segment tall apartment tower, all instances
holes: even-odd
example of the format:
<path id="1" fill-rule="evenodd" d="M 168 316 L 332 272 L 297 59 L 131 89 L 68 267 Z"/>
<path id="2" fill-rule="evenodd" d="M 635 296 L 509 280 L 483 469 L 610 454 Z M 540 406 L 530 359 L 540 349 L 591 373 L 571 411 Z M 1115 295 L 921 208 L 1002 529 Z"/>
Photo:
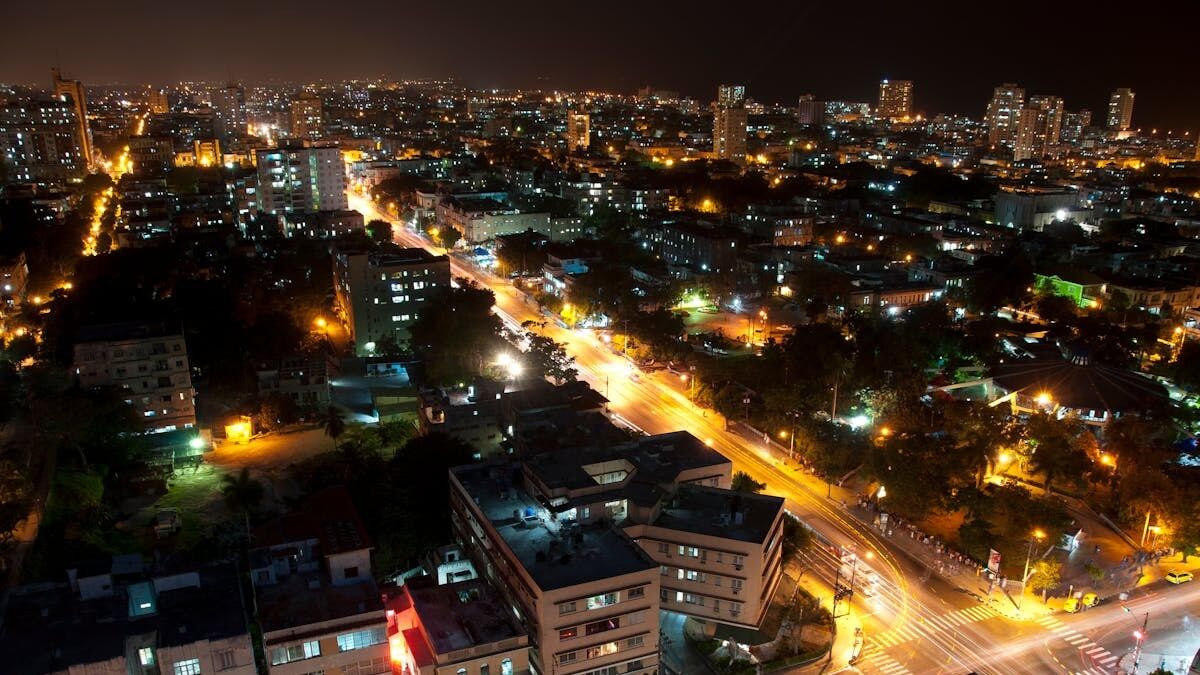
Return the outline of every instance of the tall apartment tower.
<path id="1" fill-rule="evenodd" d="M 1043 157 L 1051 153 L 1059 143 L 1063 119 L 1063 101 L 1060 97 L 1040 95 L 1030 97 L 1028 105 L 1022 107 L 1017 119 L 1016 134 L 1014 140 L 1014 160 L 1018 160 Z"/>
<path id="2" fill-rule="evenodd" d="M 988 141 L 993 144 L 1000 143 L 1012 143 L 1016 135 L 1017 119 L 1024 102 L 1025 93 L 1023 88 L 1011 83 L 1006 83 L 994 88 L 993 95 L 988 104 L 985 114 L 985 121 L 988 127 Z"/>
<path id="3" fill-rule="evenodd" d="M 211 103 L 214 113 L 218 136 L 226 139 L 245 134 L 247 130 L 247 114 L 244 88 L 239 83 L 231 82 L 224 87 L 212 92 Z"/>
<path id="4" fill-rule="evenodd" d="M 146 102 L 150 112 L 153 114 L 164 114 L 169 112 L 169 101 L 168 94 L 163 90 L 151 88 L 147 91 Z"/>
<path id="5" fill-rule="evenodd" d="M 1127 131 L 1131 126 L 1135 94 L 1130 88 L 1118 88 L 1111 95 L 1109 100 L 1107 118 L 1107 126 L 1110 130 L 1121 131 Z"/>
<path id="6" fill-rule="evenodd" d="M 875 117 L 891 119 L 906 119 L 912 117 L 913 83 L 907 80 L 891 80 L 885 79 L 880 81 L 878 103 Z"/>
<path id="7" fill-rule="evenodd" d="M 569 150 L 587 150 L 590 145 L 590 114 L 577 112 L 572 111 L 568 113 L 567 120 L 567 142 Z"/>
<path id="8" fill-rule="evenodd" d="M 306 141 L 293 141 L 281 147 L 256 151 L 256 163 L 258 178 L 257 199 L 259 212 L 280 215 L 302 212 L 339 211 L 347 209 L 345 166 L 339 148 L 333 145 L 314 144 Z"/>
<path id="9" fill-rule="evenodd" d="M 74 108 L 81 152 L 85 167 L 90 167 L 93 161 L 92 152 L 92 139 L 87 117 L 87 103 L 85 90 L 81 82 L 77 80 L 68 80 L 63 78 L 58 68 L 51 69 L 55 95 L 65 98 Z"/>
<path id="10" fill-rule="evenodd" d="M 296 138 L 316 139 L 320 137 L 323 131 L 323 104 L 320 97 L 307 92 L 302 92 L 291 104 L 291 135 Z"/>
<path id="11" fill-rule="evenodd" d="M 87 165 L 80 145 L 77 120 L 72 103 L 56 98 L 15 102 L 0 106 L 0 158 L 9 170 L 11 180 L 22 182 L 67 182 L 80 179 L 87 172 Z"/>
<path id="12" fill-rule="evenodd" d="M 713 151 L 716 158 L 743 163 L 746 153 L 748 112 L 746 106 L 745 87 L 741 85 L 727 85 L 723 84 L 719 86 L 717 101 L 714 105 Z"/>

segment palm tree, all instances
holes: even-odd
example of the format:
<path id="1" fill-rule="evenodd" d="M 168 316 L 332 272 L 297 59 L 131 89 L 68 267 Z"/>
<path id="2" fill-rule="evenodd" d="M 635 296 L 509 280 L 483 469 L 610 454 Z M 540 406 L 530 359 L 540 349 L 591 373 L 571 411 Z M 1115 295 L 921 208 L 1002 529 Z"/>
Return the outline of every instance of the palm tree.
<path id="1" fill-rule="evenodd" d="M 335 451 L 338 447 L 337 440 L 346 430 L 346 424 L 344 420 L 335 408 L 331 405 L 327 410 L 323 420 L 325 434 L 333 440 Z"/>
<path id="2" fill-rule="evenodd" d="M 226 506 L 230 511 L 241 512 L 244 518 L 247 534 L 249 533 L 249 517 L 250 511 L 256 509 L 263 499 L 264 493 L 264 486 L 260 481 L 251 477 L 247 467 L 243 467 L 238 474 L 225 474 L 222 479 L 221 493 Z"/>

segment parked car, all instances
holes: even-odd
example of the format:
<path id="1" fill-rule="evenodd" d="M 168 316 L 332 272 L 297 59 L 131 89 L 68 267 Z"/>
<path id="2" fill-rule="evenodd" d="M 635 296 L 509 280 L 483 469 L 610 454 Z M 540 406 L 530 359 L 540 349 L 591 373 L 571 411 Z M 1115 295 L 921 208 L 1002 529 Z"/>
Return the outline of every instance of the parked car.
<path id="1" fill-rule="evenodd" d="M 1188 571 L 1171 571 L 1166 574 L 1165 577 L 1168 582 L 1174 584 L 1181 584 L 1187 582 L 1192 581 L 1194 577 L 1193 573 Z"/>
<path id="2" fill-rule="evenodd" d="M 1096 606 L 1099 602 L 1099 596 L 1095 593 L 1085 593 L 1082 598 L 1082 603 L 1084 607 L 1092 607 Z"/>
<path id="3" fill-rule="evenodd" d="M 1064 603 L 1063 610 L 1068 613 L 1075 613 L 1079 611 L 1081 607 L 1079 599 L 1072 596 L 1067 599 Z"/>

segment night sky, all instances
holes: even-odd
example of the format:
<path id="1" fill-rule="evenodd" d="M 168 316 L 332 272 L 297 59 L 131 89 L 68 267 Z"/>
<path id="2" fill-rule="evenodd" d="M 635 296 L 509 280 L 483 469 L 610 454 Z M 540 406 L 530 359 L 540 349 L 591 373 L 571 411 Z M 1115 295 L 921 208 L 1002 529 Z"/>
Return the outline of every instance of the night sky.
<path id="1" fill-rule="evenodd" d="M 874 102 L 879 78 L 914 79 L 917 110 L 981 115 L 993 85 L 1009 80 L 1023 85 L 1027 92 L 1063 95 L 1068 111 L 1088 106 L 1101 122 L 1109 91 L 1123 85 L 1137 92 L 1134 126 L 1200 130 L 1200 91 L 1193 72 L 1200 61 L 1191 39 L 1200 25 L 1200 2 L 1165 3 L 947 2 L 678 1 L 674 0 L 529 2 L 517 0 L 364 0 L 154 1 L 10 0 L 0 23 L 0 82 L 45 84 L 56 61 L 69 75 L 91 83 L 167 82 L 181 79 L 304 80 L 361 77 L 453 77 L 470 86 L 592 88 L 631 92 L 644 83 L 712 100 L 718 81 L 741 81 L 756 100 L 794 102 L 798 94 Z"/>

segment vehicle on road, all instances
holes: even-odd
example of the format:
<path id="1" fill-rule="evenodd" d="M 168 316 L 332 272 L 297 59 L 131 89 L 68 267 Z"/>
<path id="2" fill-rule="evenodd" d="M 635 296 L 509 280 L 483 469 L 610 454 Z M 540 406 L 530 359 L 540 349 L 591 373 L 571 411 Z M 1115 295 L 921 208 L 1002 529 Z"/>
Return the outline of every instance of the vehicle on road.
<path id="1" fill-rule="evenodd" d="M 1178 585 L 1187 582 L 1192 581 L 1194 577 L 1193 573 L 1188 571 L 1170 571 L 1165 576 L 1166 580 L 1170 583 Z"/>
<path id="2" fill-rule="evenodd" d="M 1069 597 L 1064 603 L 1063 610 L 1068 613 L 1075 613 L 1079 611 L 1081 607 L 1079 599 L 1074 597 Z"/>
<path id="3" fill-rule="evenodd" d="M 1099 602 L 1099 596 L 1095 593 L 1087 593 L 1082 596 L 1082 605 L 1085 607 L 1092 607 L 1096 606 Z"/>

